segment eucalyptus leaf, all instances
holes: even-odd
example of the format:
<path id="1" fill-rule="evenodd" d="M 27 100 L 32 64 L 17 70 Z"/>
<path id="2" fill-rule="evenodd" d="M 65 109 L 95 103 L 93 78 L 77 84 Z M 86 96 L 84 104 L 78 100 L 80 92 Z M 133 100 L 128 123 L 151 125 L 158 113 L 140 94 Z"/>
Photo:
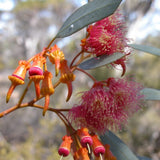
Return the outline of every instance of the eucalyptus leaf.
<path id="1" fill-rule="evenodd" d="M 123 0 L 95 0 L 91 2 L 90 2 L 85 5 L 84 5 L 75 11 L 64 23 L 60 29 L 56 36 L 56 38 L 61 38 L 69 36 L 74 33 L 78 31 L 88 25 L 92 23 L 102 19 L 108 16 L 109 16 L 114 13 L 114 12 L 117 8 L 121 2 Z"/>
<path id="2" fill-rule="evenodd" d="M 129 46 L 137 50 L 138 50 L 148 53 L 158 56 L 160 56 L 160 49 L 155 47 L 144 45 L 132 44 L 128 44 Z"/>
<path id="3" fill-rule="evenodd" d="M 151 88 L 145 88 L 141 90 L 141 94 L 145 95 L 144 96 L 144 99 L 147 100 L 160 100 L 160 90 L 155 89 Z"/>
<path id="4" fill-rule="evenodd" d="M 110 148 L 112 152 L 117 159 L 118 160 L 139 160 L 135 154 L 134 156 L 134 154 L 127 146 L 127 145 L 114 134 L 110 131 L 107 131 L 105 134 L 100 136 L 100 138 L 103 144 L 109 144 L 110 146 Z"/>
<path id="5" fill-rule="evenodd" d="M 147 157 L 145 157 L 137 156 L 139 160 L 153 160 Z"/>
<path id="6" fill-rule="evenodd" d="M 115 53 L 111 55 L 104 55 L 97 57 L 92 58 L 84 62 L 79 65 L 80 68 L 86 70 L 97 68 L 113 62 L 123 57 L 125 55 L 123 54 L 118 52 L 116 53 Z"/>

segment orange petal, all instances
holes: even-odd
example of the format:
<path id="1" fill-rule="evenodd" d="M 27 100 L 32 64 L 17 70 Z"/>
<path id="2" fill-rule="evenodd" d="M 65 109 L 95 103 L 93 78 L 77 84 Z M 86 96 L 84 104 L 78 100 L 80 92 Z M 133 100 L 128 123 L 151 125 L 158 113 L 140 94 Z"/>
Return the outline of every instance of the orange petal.
<path id="1" fill-rule="evenodd" d="M 8 91 L 6 98 L 6 103 L 8 103 L 10 98 L 13 91 L 17 85 L 13 83 L 12 83 Z"/>
<path id="2" fill-rule="evenodd" d="M 67 102 L 70 98 L 72 94 L 72 84 L 73 83 L 69 82 L 67 84 L 68 89 L 68 93 L 66 101 Z"/>
<path id="3" fill-rule="evenodd" d="M 122 75 L 121 73 L 121 77 L 124 76 L 124 75 L 126 71 L 126 66 L 124 62 L 122 60 L 121 64 L 120 64 L 123 70 Z"/>
<path id="4" fill-rule="evenodd" d="M 40 96 L 40 83 L 39 85 L 40 81 L 34 81 L 36 94 L 37 100 Z"/>
<path id="5" fill-rule="evenodd" d="M 48 96 L 47 94 L 45 97 L 45 103 L 43 111 L 43 113 L 42 113 L 44 117 L 45 115 L 45 114 L 48 109 L 50 98 L 49 94 Z"/>
<path id="6" fill-rule="evenodd" d="M 58 76 L 60 65 L 60 59 L 59 58 L 55 58 L 55 75 Z"/>

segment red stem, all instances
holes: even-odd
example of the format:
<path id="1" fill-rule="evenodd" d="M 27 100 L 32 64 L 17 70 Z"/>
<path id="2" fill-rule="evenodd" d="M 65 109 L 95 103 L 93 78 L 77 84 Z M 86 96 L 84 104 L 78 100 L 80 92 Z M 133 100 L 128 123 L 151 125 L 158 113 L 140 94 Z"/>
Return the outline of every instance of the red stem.
<path id="1" fill-rule="evenodd" d="M 76 59 L 84 52 L 82 51 L 78 53 L 73 59 L 70 65 L 70 69 L 71 68 Z"/>
<path id="2" fill-rule="evenodd" d="M 95 82 L 96 80 L 94 77 L 85 71 L 79 68 L 77 68 L 75 69 L 84 73 L 89 77 Z"/>
<path id="3" fill-rule="evenodd" d="M 26 107 L 33 107 L 41 109 L 44 109 L 44 107 L 39 105 L 35 104 L 34 103 L 35 100 L 33 100 L 28 103 L 24 103 L 19 106 L 20 105 L 16 105 L 0 113 L 0 118 L 1 118 L 10 113 L 18 109 Z M 64 108 L 60 109 L 48 108 L 49 111 L 56 112 L 67 112 L 71 109 L 62 109 Z"/>
<path id="4" fill-rule="evenodd" d="M 55 36 L 50 42 L 49 45 L 45 48 L 48 49 L 49 48 L 56 38 Z"/>

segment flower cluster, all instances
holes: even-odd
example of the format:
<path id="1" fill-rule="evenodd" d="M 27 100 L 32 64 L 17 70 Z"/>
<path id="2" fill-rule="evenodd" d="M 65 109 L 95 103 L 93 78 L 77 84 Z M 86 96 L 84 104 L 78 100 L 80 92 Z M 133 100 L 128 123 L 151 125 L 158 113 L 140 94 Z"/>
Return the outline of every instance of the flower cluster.
<path id="1" fill-rule="evenodd" d="M 6 102 L 8 102 L 15 87 L 24 84 L 26 75 L 28 72 L 30 83 L 28 84 L 34 83 L 35 87 L 36 98 L 30 102 L 36 103 L 40 99 L 44 97 L 45 99 L 45 103 L 43 107 L 39 106 L 37 107 L 43 109 L 43 117 L 48 109 L 56 113 L 59 118 L 64 122 L 68 134 L 62 138 L 63 141 L 59 148 L 58 152 L 61 157 L 65 157 L 68 156 L 71 150 L 74 160 L 90 160 L 93 154 L 96 160 L 116 160 L 116 157 L 112 153 L 108 144 L 103 145 L 99 139 L 97 133 L 103 134 L 106 130 L 113 129 L 121 129 L 126 123 L 127 125 L 128 118 L 140 109 L 141 101 L 143 97 L 140 93 L 142 86 L 135 82 L 124 79 L 116 78 L 109 78 L 103 81 L 97 81 L 88 73 L 78 67 L 83 61 L 92 55 L 96 55 L 96 57 L 104 55 L 112 55 L 117 52 L 123 53 L 125 56 L 111 63 L 113 65 L 121 65 L 123 69 L 122 75 L 124 75 L 126 70 L 125 61 L 129 53 L 126 50 L 128 38 L 125 38 L 126 28 L 121 14 L 117 12 L 116 13 L 95 23 L 95 24 L 89 26 L 87 30 L 87 37 L 81 40 L 81 44 L 82 50 L 73 59 L 73 60 L 69 66 L 64 54 L 57 45 L 50 47 L 51 42 L 48 47 L 43 49 L 44 50 L 34 56 L 27 61 L 23 60 L 19 61 L 19 65 L 13 73 L 13 74 L 8 77 L 11 82 L 11 84 L 6 97 Z M 75 79 L 75 75 L 72 73 L 76 70 L 81 71 L 90 77 L 94 82 L 94 83 L 90 90 L 83 92 L 80 103 L 78 105 L 74 105 L 71 109 L 57 109 L 49 108 L 50 97 L 54 92 L 57 86 L 62 83 L 67 85 L 68 93 L 66 100 L 67 102 L 69 100 L 72 94 L 72 83 Z M 47 57 L 55 68 L 55 76 L 59 76 L 58 82 L 54 84 L 52 83 L 53 77 L 52 72 L 48 71 L 47 66 Z M 61 112 L 66 111 L 68 112 L 68 117 Z M 19 102 L 22 102 L 25 94 L 23 94 Z M 22 107 L 21 103 L 18 103 L 17 108 Z M 73 128 L 74 124 L 78 129 Z M 9 110 L 8 113 L 12 111 L 13 110 Z M 29 106 L 32 103 L 28 103 Z M 81 57 L 77 60 L 80 55 Z"/>
<path id="2" fill-rule="evenodd" d="M 122 125 L 126 124 L 129 117 L 139 109 L 140 109 L 140 103 L 142 96 L 141 94 L 140 96 L 140 91 L 142 88 L 142 86 L 133 81 L 129 81 L 122 79 L 109 78 L 109 79 L 103 82 L 95 82 L 91 89 L 88 91 L 84 92 L 81 99 L 81 104 L 77 105 L 76 105 L 71 109 L 69 113 L 69 117 L 78 127 L 82 127 L 82 126 L 86 127 L 91 131 L 100 133 L 104 133 L 107 129 L 121 129 Z"/>
<path id="3" fill-rule="evenodd" d="M 11 76 L 7 77 L 11 80 L 12 83 L 8 91 L 6 98 L 6 102 L 8 102 L 13 91 L 17 85 L 21 85 L 24 84 L 25 77 L 28 70 L 29 78 L 30 80 L 34 82 L 37 101 L 41 96 L 45 97 L 45 103 L 43 113 L 44 116 L 48 108 L 50 95 L 54 94 L 54 87 L 52 83 L 52 79 L 53 77 L 52 73 L 47 70 L 47 66 L 46 61 L 47 57 L 49 57 L 50 62 L 55 65 L 55 75 L 57 76 L 60 69 L 61 75 L 58 82 L 62 83 L 66 83 L 68 88 L 68 95 L 66 100 L 67 102 L 70 98 L 72 94 L 72 81 L 76 80 L 75 79 L 75 76 L 71 71 L 67 64 L 67 60 L 65 59 L 64 54 L 58 47 L 59 46 L 55 45 L 49 49 L 45 49 L 41 52 L 37 54 L 27 61 L 23 60 L 19 61 L 19 65 L 16 69 Z M 42 84 L 40 88 L 40 85 L 40 81 L 42 81 Z"/>
<path id="4" fill-rule="evenodd" d="M 95 159 L 100 160 L 102 159 L 107 160 L 116 160 L 116 158 L 112 153 L 109 148 L 110 146 L 107 144 L 104 146 L 99 139 L 97 135 L 93 133 L 89 134 L 89 132 L 87 128 L 80 128 L 71 136 L 67 136 L 67 135 L 62 138 L 63 141 L 60 146 L 58 152 L 61 157 L 65 157 L 69 155 L 70 151 L 70 149 L 74 159 L 75 160 L 90 160 L 90 158 L 88 157 L 92 156 L 92 152 L 93 152 Z"/>
<path id="5" fill-rule="evenodd" d="M 118 12 L 116 12 L 116 13 L 95 23 L 94 25 L 90 25 L 87 30 L 88 33 L 86 38 L 82 39 L 81 42 L 82 49 L 86 52 L 89 52 L 96 55 L 96 56 L 107 55 L 111 55 L 117 52 L 123 53 L 124 55 L 124 57 L 116 61 L 112 63 L 112 65 L 116 64 L 121 65 L 123 69 L 123 73 L 122 76 L 125 72 L 125 62 L 126 58 L 125 56 L 129 54 L 131 52 L 126 50 L 125 50 L 127 46 L 128 47 L 127 43 L 129 40 L 125 37 L 126 29 L 125 22 L 124 22 L 122 14 L 121 14 Z"/>

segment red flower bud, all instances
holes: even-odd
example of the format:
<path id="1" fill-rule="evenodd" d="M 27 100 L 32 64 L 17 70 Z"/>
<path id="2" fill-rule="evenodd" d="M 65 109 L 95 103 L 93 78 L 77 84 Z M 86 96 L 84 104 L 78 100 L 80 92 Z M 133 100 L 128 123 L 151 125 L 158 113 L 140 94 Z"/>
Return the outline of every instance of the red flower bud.
<path id="1" fill-rule="evenodd" d="M 45 71 L 43 75 L 44 75 L 44 79 L 43 80 L 41 89 L 40 93 L 44 96 L 45 96 L 45 104 L 43 112 L 43 116 L 44 116 L 46 111 L 47 111 L 49 105 L 50 95 L 54 93 L 54 89 L 52 83 L 52 77 L 53 77 L 51 72 Z"/>
<path id="2" fill-rule="evenodd" d="M 92 135 L 93 145 L 92 145 L 93 147 L 93 151 L 95 156 L 99 157 L 101 155 L 99 154 L 104 154 L 105 152 L 105 148 L 104 147 L 98 138 L 98 136 L 96 135 Z"/>
<path id="3" fill-rule="evenodd" d="M 51 63 L 54 64 L 55 64 L 55 69 L 56 77 L 58 75 L 60 66 L 60 62 L 65 59 L 64 54 L 62 51 L 61 52 L 57 45 L 54 45 L 54 46 L 50 48 L 50 52 L 49 56 L 48 56 Z"/>
<path id="4" fill-rule="evenodd" d="M 86 148 L 80 148 L 75 152 L 73 158 L 74 156 L 74 160 L 90 160 L 89 155 L 88 157 L 88 152 Z"/>
<path id="5" fill-rule="evenodd" d="M 36 94 L 37 100 L 40 96 L 40 87 L 39 83 L 41 79 L 42 80 L 44 78 L 43 73 L 43 64 L 47 62 L 46 61 L 45 57 L 39 55 L 39 54 L 33 59 L 33 63 L 30 69 L 29 68 L 29 73 L 30 77 L 29 78 L 33 80 L 35 85 Z"/>
<path id="6" fill-rule="evenodd" d="M 16 69 L 11 76 L 8 76 L 9 80 L 11 80 L 12 83 L 9 89 L 7 95 L 6 100 L 7 104 L 13 91 L 17 85 L 21 85 L 24 84 L 24 81 L 27 70 L 30 68 L 30 65 L 28 61 L 21 60 L 20 62 L 19 60 L 19 65 Z"/>
<path id="7" fill-rule="evenodd" d="M 79 135 L 80 139 L 80 141 L 83 147 L 87 147 L 87 143 L 90 147 L 93 143 L 93 141 L 91 137 L 88 132 L 88 129 L 86 128 L 82 128 L 78 130 L 77 133 Z"/>
<path id="8" fill-rule="evenodd" d="M 39 75 L 43 75 L 43 65 L 46 61 L 45 57 L 41 56 L 39 54 L 33 59 L 33 63 L 30 69 L 29 70 L 29 74 L 30 76 Z"/>
<path id="9" fill-rule="evenodd" d="M 68 95 L 66 100 L 67 102 L 70 98 L 72 94 L 72 83 L 71 82 L 75 80 L 75 76 L 71 71 L 67 64 L 67 60 L 63 60 L 61 63 L 60 69 L 61 73 L 60 81 L 63 83 L 66 83 L 68 88 Z"/>
<path id="10" fill-rule="evenodd" d="M 62 139 L 63 141 L 61 145 L 60 146 L 59 150 L 58 151 L 59 155 L 64 156 L 65 157 L 69 155 L 71 146 L 72 140 L 70 136 L 64 136 Z"/>

